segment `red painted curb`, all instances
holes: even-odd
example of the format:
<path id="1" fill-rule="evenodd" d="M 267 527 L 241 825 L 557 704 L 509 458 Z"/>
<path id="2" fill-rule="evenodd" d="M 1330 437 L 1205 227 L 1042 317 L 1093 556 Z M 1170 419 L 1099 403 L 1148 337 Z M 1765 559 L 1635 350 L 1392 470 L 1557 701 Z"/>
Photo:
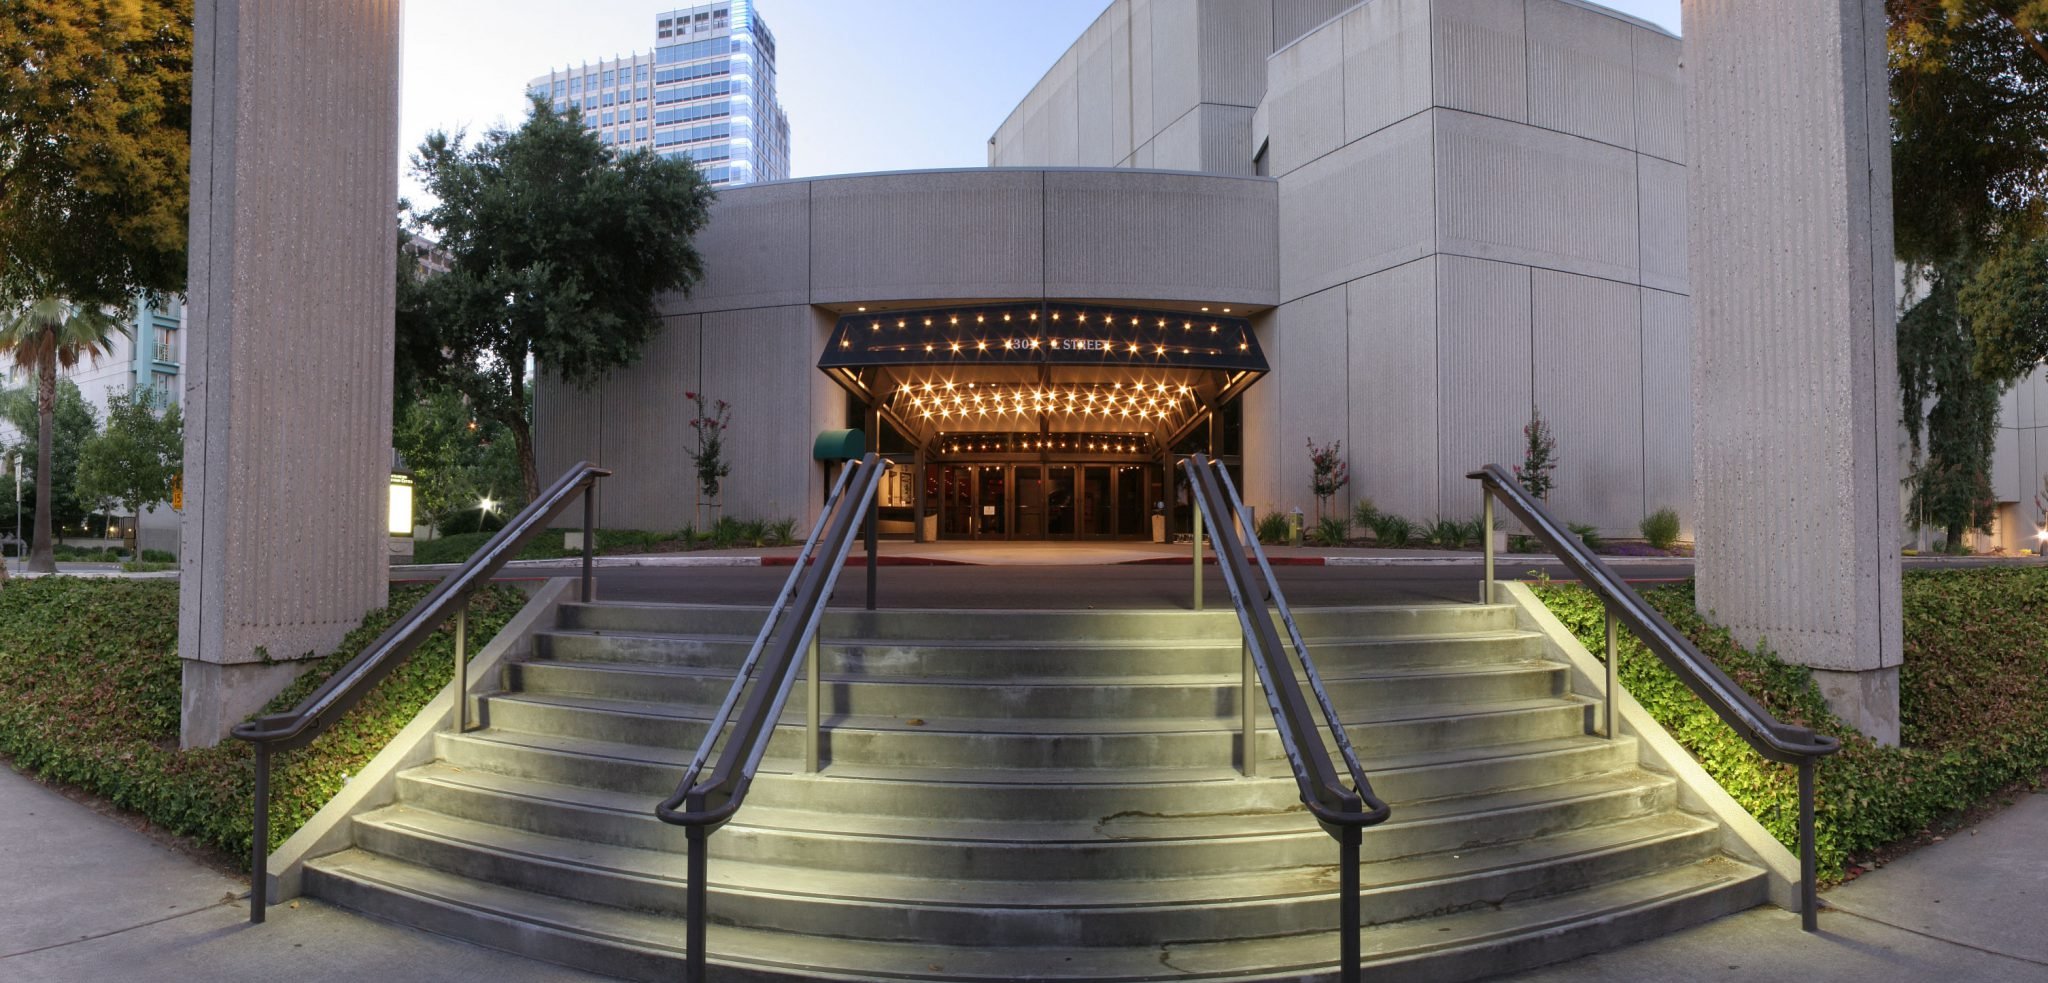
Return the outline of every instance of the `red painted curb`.
<path id="1" fill-rule="evenodd" d="M 1324 557 L 1287 557 L 1273 558 L 1269 557 L 1268 561 L 1271 566 L 1321 567 L 1326 565 Z M 1192 565 L 1192 557 L 1160 557 L 1121 561 L 1113 565 Z M 1205 565 L 1212 566 L 1216 564 L 1216 558 L 1205 556 L 1203 561 Z M 1253 557 L 1247 557 L 1247 563 L 1257 563 Z"/>
<path id="2" fill-rule="evenodd" d="M 877 566 L 967 566 L 982 565 L 961 561 L 928 557 L 906 556 L 882 556 L 877 558 Z M 760 557 L 760 565 L 766 567 L 786 567 L 795 565 L 795 557 L 791 556 Z M 845 567 L 865 566 L 867 561 L 865 556 L 850 556 L 845 561 Z"/>

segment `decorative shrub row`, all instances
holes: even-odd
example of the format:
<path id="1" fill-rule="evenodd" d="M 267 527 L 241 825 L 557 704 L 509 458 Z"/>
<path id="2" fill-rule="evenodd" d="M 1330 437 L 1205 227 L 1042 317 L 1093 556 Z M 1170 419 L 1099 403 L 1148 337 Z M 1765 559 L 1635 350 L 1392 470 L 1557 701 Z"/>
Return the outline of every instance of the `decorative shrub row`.
<path id="1" fill-rule="evenodd" d="M 1841 738 L 1844 750 L 1821 761 L 1817 773 L 1817 848 L 1824 882 L 1838 880 L 1848 859 L 1925 830 L 1947 815 L 1980 803 L 2006 786 L 2034 778 L 2048 767 L 2048 645 L 2048 568 L 1997 568 L 1906 573 L 1903 580 L 1904 662 L 1899 677 L 1904 746 L 1883 748 L 1850 728 L 1829 712 L 1807 669 L 1782 662 L 1764 646 L 1748 651 L 1697 613 L 1691 583 L 1646 591 L 1644 597 L 1736 681 L 1777 717 Z M 1621 680 L 1634 697 L 1753 815 L 1788 847 L 1797 849 L 1797 769 L 1764 761 L 1624 629 L 1620 639 Z M 1594 594 L 1576 585 L 1542 584 L 1534 588 L 1547 607 L 1597 655 L 1604 647 L 1602 609 Z"/>
<path id="2" fill-rule="evenodd" d="M 673 532 L 601 529 L 596 531 L 595 552 L 600 554 L 724 549 L 740 546 L 769 547 L 795 544 L 797 520 L 744 520 L 723 516 L 708 530 L 701 532 L 689 527 Z M 415 543 L 415 563 L 458 563 L 467 560 L 492 534 L 483 532 L 468 532 Z M 535 539 L 520 553 L 519 559 L 558 559 L 581 555 L 580 551 L 563 549 L 560 530 L 551 530 Z"/>
<path id="3" fill-rule="evenodd" d="M 178 749 L 181 665 L 176 653 L 178 590 L 176 582 L 47 578 L 13 581 L 0 591 L 0 751 L 24 771 L 95 793 L 171 832 L 196 838 L 246 862 L 251 836 L 253 757 L 250 747 L 231 739 L 212 749 Z M 313 744 L 273 759 L 272 847 L 301 826 L 444 687 L 452 673 L 452 627 L 443 626 L 407 661 Z M 390 607 L 370 612 L 360 625 L 263 711 L 287 710 L 424 596 L 427 586 L 393 587 Z M 469 621 L 473 653 L 489 640 L 525 602 L 515 588 L 490 588 L 475 597 Z"/>

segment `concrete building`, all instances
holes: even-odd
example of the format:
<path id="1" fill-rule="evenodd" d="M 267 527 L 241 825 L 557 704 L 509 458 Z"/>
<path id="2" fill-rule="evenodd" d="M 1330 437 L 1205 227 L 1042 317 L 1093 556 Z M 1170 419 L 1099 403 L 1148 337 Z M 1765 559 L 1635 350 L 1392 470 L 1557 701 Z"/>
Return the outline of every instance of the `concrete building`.
<path id="1" fill-rule="evenodd" d="M 655 25 L 655 45 L 650 52 L 574 64 L 531 80 L 528 94 L 551 102 L 558 113 L 575 108 L 607 144 L 625 151 L 646 149 L 665 156 L 694 159 L 711 185 L 729 186 L 789 177 L 789 123 L 776 95 L 776 46 L 774 36 L 751 0 L 717 0 L 658 14 Z"/>
<path id="2" fill-rule="evenodd" d="M 708 276 L 693 295 L 664 302 L 669 330 L 634 367 L 591 394 L 540 383 L 538 449 L 545 472 L 587 455 L 617 469 L 601 504 L 603 525 L 674 529 L 692 521 L 686 458 L 676 452 L 691 389 L 733 401 L 736 468 L 724 497 L 728 514 L 807 517 L 821 499 L 825 473 L 806 453 L 818 429 L 865 426 L 878 446 L 921 461 L 920 480 L 890 493 L 894 528 L 941 537 L 1151 536 L 1149 513 L 1184 521 L 1167 466 L 1173 451 L 1211 450 L 1239 467 L 1247 500 L 1259 509 L 1313 508 L 1306 444 L 1342 441 L 1355 480 L 1346 495 L 1419 520 L 1477 514 L 1470 468 L 1519 461 L 1532 406 L 1554 425 L 1562 464 L 1551 502 L 1569 518 L 1630 536 L 1644 514 L 1669 505 L 1691 522 L 1691 384 L 1686 309 L 1684 98 L 1678 39 L 1653 26 L 1571 0 L 1426 0 L 1198 2 L 1115 0 L 995 132 L 987 171 L 860 175 L 758 185 L 723 193 L 702 241 Z M 1224 368 L 1103 326 L 1109 316 L 1247 334 L 1244 366 Z M 1033 338 L 950 323 L 1002 314 L 1070 317 L 1058 342 L 1097 347 L 993 356 L 975 346 Z M 1168 387 L 1183 403 L 1131 426 L 1065 408 L 1137 384 Z M 924 385 L 984 393 L 983 413 L 969 400 L 927 421 Z M 903 317 L 917 346 L 886 356 L 857 346 Z"/>

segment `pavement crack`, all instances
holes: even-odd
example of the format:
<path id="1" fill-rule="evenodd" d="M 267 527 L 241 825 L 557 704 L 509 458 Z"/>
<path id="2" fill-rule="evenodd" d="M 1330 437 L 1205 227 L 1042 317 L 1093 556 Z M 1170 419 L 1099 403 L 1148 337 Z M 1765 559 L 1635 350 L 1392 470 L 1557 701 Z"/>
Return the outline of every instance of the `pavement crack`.
<path id="1" fill-rule="evenodd" d="M 2048 961 L 2001 951 L 1935 934 L 1928 931 L 1913 928 L 1850 909 L 1831 901 L 1823 901 L 1821 910 L 1827 910 L 1917 936 L 1985 954 L 2037 966 L 2048 967 Z"/>
<path id="2" fill-rule="evenodd" d="M 0 953 L 0 960 L 29 955 L 74 945 L 103 939 L 138 929 L 152 926 L 208 911 L 216 907 L 238 902 L 222 901 L 167 915 L 119 928 L 68 940 L 11 952 Z"/>

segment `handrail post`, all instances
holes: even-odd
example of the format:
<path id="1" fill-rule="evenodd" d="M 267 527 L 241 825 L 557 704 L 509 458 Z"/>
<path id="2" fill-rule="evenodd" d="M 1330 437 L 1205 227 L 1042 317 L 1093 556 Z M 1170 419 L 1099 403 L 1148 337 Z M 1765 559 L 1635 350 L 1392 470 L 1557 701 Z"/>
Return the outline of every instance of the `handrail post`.
<path id="1" fill-rule="evenodd" d="M 871 495 L 869 499 L 869 508 L 865 517 L 865 545 L 867 554 L 866 585 L 866 610 L 873 611 L 877 609 L 877 563 L 879 495 Z M 877 480 L 887 471 L 886 463 L 877 474 Z"/>
<path id="2" fill-rule="evenodd" d="M 1603 613 L 1605 640 L 1605 736 L 1610 739 L 1617 737 L 1616 724 L 1619 685 L 1617 632 L 1618 628 L 1613 605 L 1603 605 Z"/>
<path id="3" fill-rule="evenodd" d="M 806 738 L 805 745 L 805 771 L 814 775 L 820 767 L 820 714 L 822 665 L 821 660 L 821 645 L 817 635 L 813 634 L 808 645 Z"/>
<path id="4" fill-rule="evenodd" d="M 1203 568 L 1203 520 L 1201 507 L 1191 508 L 1192 522 L 1193 610 L 1200 611 L 1204 610 Z"/>
<path id="5" fill-rule="evenodd" d="M 456 715 L 455 733 L 460 734 L 468 730 L 466 634 L 469 599 L 465 598 L 462 605 L 455 614 L 454 637 L 454 660 Z"/>
<path id="6" fill-rule="evenodd" d="M 1494 499 L 1489 490 L 1482 483 L 1482 537 L 1484 562 L 1480 604 L 1492 603 L 1491 591 L 1495 578 L 1494 528 L 1495 524 Z"/>
<path id="7" fill-rule="evenodd" d="M 1802 930 L 1816 933 L 1818 903 L 1816 879 L 1817 862 L 1815 836 L 1815 776 L 1816 758 L 1803 756 L 1799 763 L 1801 897 Z"/>
<path id="8" fill-rule="evenodd" d="M 1252 657 L 1249 639 L 1241 641 L 1241 736 L 1243 751 L 1243 761 L 1242 774 L 1246 777 L 1255 777 L 1257 773 L 1256 717 L 1257 679 Z"/>
<path id="9" fill-rule="evenodd" d="M 1359 859 L 1362 830 L 1356 826 L 1343 826 L 1340 837 L 1340 980 L 1344 983 L 1359 983 L 1361 958 L 1360 931 L 1360 882 Z"/>
<path id="10" fill-rule="evenodd" d="M 267 855 L 268 851 L 270 751 L 268 743 L 257 742 L 254 746 L 255 764 L 254 789 L 254 809 L 252 825 L 252 867 L 250 895 L 250 920 L 253 925 L 265 922 L 267 899 Z"/>
<path id="11" fill-rule="evenodd" d="M 590 484 L 586 484 L 583 490 L 582 548 L 581 565 L 581 601 L 586 604 L 594 601 L 593 567 L 594 545 L 594 481 Z"/>
<path id="12" fill-rule="evenodd" d="M 706 905 L 708 866 L 708 830 L 699 824 L 685 827 L 688 845 L 686 907 L 686 952 L 685 979 L 690 983 L 705 983 L 706 977 L 705 941 L 706 929 Z"/>

